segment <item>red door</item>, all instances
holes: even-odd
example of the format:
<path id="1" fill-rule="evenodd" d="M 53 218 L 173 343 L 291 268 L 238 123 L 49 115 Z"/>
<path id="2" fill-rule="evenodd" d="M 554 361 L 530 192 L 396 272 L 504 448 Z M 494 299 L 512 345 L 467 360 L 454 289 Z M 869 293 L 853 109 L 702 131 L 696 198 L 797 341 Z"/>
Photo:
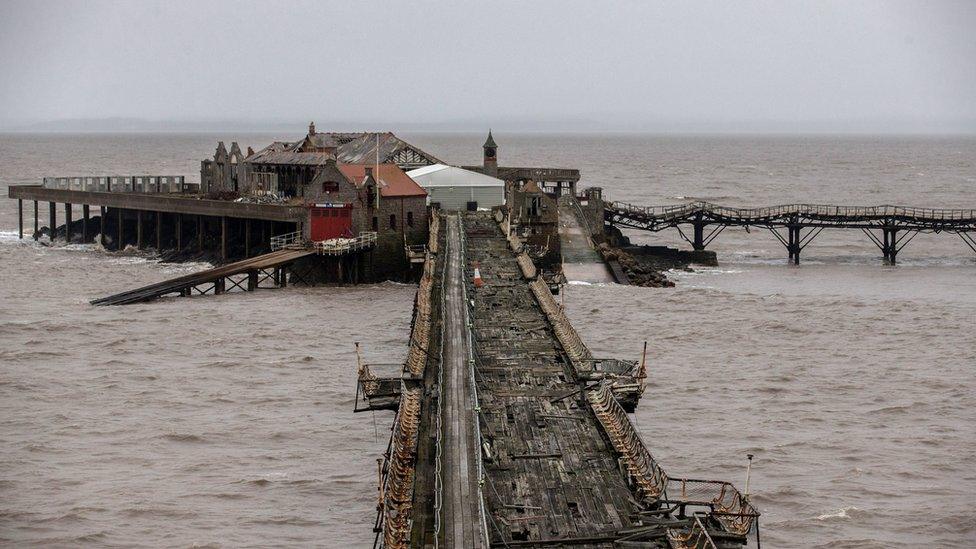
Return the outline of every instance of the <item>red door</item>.
<path id="1" fill-rule="evenodd" d="M 351 205 L 340 205 L 326 207 L 314 206 L 310 208 L 310 232 L 312 241 L 321 241 L 339 237 L 347 237 L 352 236 L 351 223 Z"/>

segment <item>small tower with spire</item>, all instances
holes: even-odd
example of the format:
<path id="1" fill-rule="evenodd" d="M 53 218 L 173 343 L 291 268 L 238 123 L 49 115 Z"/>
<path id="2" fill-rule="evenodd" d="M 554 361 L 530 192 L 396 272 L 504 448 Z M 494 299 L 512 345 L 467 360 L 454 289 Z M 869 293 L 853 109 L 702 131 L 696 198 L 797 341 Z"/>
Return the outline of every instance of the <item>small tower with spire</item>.
<path id="1" fill-rule="evenodd" d="M 493 138 L 491 130 L 489 130 L 488 136 L 483 146 L 483 173 L 493 177 L 497 176 L 498 171 L 497 156 L 497 146 Z"/>

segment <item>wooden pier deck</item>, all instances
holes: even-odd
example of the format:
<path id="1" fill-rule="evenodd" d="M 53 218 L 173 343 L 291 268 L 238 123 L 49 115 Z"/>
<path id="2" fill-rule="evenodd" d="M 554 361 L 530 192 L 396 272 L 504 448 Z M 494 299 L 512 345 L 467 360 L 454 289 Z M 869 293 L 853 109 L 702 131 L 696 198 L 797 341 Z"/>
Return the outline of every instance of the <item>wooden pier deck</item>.
<path id="1" fill-rule="evenodd" d="M 418 290 L 409 353 L 403 368 L 402 387 L 390 445 L 382 464 L 376 547 L 616 547 L 729 549 L 740 547 L 758 530 L 758 513 L 745 496 L 727 482 L 670 478 L 656 462 L 616 396 L 620 376 L 592 376 L 592 357 L 514 237 L 506 238 L 496 221 L 486 214 L 470 213 L 446 219 L 443 231 L 433 222 L 424 275 Z M 378 379 L 364 368 L 360 383 L 375 383 Z M 483 284 L 474 283 L 474 263 L 478 263 Z"/>
<path id="2" fill-rule="evenodd" d="M 471 339 L 464 277 L 465 273 L 462 256 L 462 242 L 459 218 L 450 216 L 446 225 L 446 254 L 443 278 L 443 313 L 441 393 L 442 415 L 438 443 L 441 448 L 442 475 L 439 490 L 443 516 L 442 523 L 445 545 L 450 547 L 485 548 L 482 519 L 479 450 L 477 441 L 478 415 L 475 409 L 477 400 L 470 343 Z"/>
<path id="3" fill-rule="evenodd" d="M 266 254 L 156 283 L 91 301 L 92 305 L 121 305 L 149 301 L 168 295 L 186 296 L 207 294 L 220 294 L 234 288 L 244 291 L 252 291 L 262 288 L 261 284 L 269 280 L 273 287 L 280 287 L 287 284 L 287 268 L 297 260 L 316 253 L 315 249 L 283 249 Z"/>
<path id="4" fill-rule="evenodd" d="M 878 206 L 849 206 L 802 204 L 794 204 L 754 208 L 734 208 L 703 202 L 664 206 L 642 206 L 618 202 L 605 202 L 605 221 L 610 224 L 655 232 L 669 228 L 677 228 L 682 237 L 697 250 L 703 250 L 729 226 L 754 227 L 768 229 L 786 247 L 791 261 L 798 264 L 801 251 L 825 229 L 852 229 L 862 231 L 881 251 L 886 261 L 894 263 L 899 252 L 919 233 L 945 233 L 958 235 L 972 251 L 976 253 L 976 209 L 936 209 L 886 205 Z M 692 236 L 686 236 L 681 226 L 691 226 Z"/>

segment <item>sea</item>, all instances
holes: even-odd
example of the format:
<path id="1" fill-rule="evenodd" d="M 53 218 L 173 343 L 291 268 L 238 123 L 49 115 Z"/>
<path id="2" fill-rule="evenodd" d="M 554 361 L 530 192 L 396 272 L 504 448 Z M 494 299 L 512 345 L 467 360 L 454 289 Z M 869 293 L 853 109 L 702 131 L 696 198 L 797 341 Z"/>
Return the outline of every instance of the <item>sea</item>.
<path id="1" fill-rule="evenodd" d="M 200 160 L 212 155 L 218 140 L 259 148 L 274 140 L 299 138 L 295 135 L 127 134 L 0 134 L 0 376 L 0 545 L 16 547 L 370 547 L 378 497 L 376 463 L 389 441 L 392 412 L 353 413 L 357 341 L 367 361 L 390 364 L 405 359 L 415 285 L 393 283 L 287 289 L 96 308 L 88 300 L 208 267 L 201 263 L 163 263 L 151 252 L 108 253 L 93 246 L 17 239 L 17 202 L 6 198 L 8 185 L 31 184 L 53 175 L 172 174 L 198 181 Z M 745 489 L 749 453 L 753 455 L 749 492 L 760 512 L 762 544 L 769 548 L 976 547 L 976 255 L 956 233 L 921 234 L 904 247 L 895 266 L 884 264 L 876 246 L 860 231 L 826 229 L 803 251 L 800 266 L 788 265 L 786 249 L 768 230 L 729 228 L 708 247 L 718 254 L 718 266 L 670 272 L 675 288 L 643 288 L 569 281 L 563 301 L 574 324 L 595 355 L 638 360 L 647 341 L 648 387 L 633 419 L 655 458 L 672 477 L 730 480 Z M 581 187 L 598 185 L 611 200 L 652 206 L 702 200 L 741 207 L 797 203 L 976 208 L 976 138 L 887 136 L 677 136 L 622 134 L 500 134 L 495 135 L 501 165 L 566 167 L 582 169 Z M 479 163 L 484 134 L 405 134 L 401 136 L 451 164 Z M 655 233 L 628 231 L 634 242 L 689 247 L 673 229 Z M 33 203 L 24 204 L 25 230 L 33 228 Z"/>

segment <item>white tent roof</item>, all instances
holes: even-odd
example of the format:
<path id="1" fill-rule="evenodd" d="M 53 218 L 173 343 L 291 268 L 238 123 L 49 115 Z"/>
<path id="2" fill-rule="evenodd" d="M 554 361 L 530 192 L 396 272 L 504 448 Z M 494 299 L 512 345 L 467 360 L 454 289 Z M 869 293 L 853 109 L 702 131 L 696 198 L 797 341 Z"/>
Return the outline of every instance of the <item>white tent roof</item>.
<path id="1" fill-rule="evenodd" d="M 434 164 L 409 171 L 405 173 L 422 187 L 460 187 L 469 186 L 492 187 L 504 188 L 504 181 L 490 176 L 456 167 L 442 164 Z"/>

